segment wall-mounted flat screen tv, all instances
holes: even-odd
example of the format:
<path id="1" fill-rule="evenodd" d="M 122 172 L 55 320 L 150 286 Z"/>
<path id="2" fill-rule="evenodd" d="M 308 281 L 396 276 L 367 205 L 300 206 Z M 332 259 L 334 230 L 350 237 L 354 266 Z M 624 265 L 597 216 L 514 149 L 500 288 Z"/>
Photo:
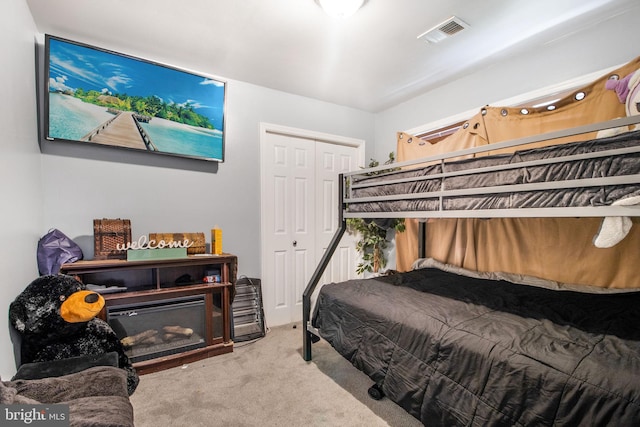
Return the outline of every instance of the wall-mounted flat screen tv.
<path id="1" fill-rule="evenodd" d="M 199 75 L 149 61 L 45 34 L 44 75 L 46 79 L 44 91 L 44 137 L 50 141 L 72 141 L 212 161 L 224 161 L 225 82 L 205 75 Z"/>

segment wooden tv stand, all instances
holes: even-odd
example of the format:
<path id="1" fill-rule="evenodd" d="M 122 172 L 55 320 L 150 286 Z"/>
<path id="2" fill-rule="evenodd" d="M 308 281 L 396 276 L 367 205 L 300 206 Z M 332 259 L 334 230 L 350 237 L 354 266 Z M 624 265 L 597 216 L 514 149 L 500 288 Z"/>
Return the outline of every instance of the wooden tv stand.
<path id="1" fill-rule="evenodd" d="M 204 322 L 200 347 L 166 355 L 160 354 L 147 360 L 134 361 L 133 365 L 140 374 L 150 373 L 233 351 L 233 342 L 231 338 L 231 319 L 230 306 L 232 299 L 232 293 L 237 274 L 237 257 L 231 254 L 213 255 L 192 255 L 185 258 L 162 260 L 129 261 L 119 260 L 91 260 L 65 264 L 61 268 L 61 273 L 76 276 L 84 283 L 107 287 L 103 290 L 98 290 L 104 297 L 106 304 L 99 317 L 108 322 L 110 311 L 124 310 L 137 305 L 150 306 L 193 298 L 203 300 Z M 213 270 L 219 273 L 220 283 L 206 283 L 203 278 Z"/>

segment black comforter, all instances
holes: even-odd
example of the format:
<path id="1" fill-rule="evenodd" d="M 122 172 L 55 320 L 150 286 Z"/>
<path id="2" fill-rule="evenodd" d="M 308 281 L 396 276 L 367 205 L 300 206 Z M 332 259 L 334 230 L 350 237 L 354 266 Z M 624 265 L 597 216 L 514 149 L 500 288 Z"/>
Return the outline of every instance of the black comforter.
<path id="1" fill-rule="evenodd" d="M 569 291 L 557 291 L 506 282 L 466 277 L 432 268 L 426 268 L 406 273 L 372 279 L 325 285 L 319 293 L 313 322 L 323 337 L 340 353 L 379 384 L 386 395 L 428 426 L 549 425 L 577 426 L 584 425 L 640 426 L 640 293 L 596 295 Z"/>

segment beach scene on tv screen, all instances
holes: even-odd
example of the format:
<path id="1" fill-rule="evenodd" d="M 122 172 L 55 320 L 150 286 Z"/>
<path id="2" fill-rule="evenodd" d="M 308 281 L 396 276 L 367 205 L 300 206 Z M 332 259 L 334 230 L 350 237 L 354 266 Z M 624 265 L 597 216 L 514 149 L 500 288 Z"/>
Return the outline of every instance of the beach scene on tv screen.
<path id="1" fill-rule="evenodd" d="M 47 138 L 78 141 L 192 157 L 219 160 L 223 159 L 224 107 L 224 83 L 217 80 L 149 62 L 50 37 L 49 42 L 48 120 Z"/>

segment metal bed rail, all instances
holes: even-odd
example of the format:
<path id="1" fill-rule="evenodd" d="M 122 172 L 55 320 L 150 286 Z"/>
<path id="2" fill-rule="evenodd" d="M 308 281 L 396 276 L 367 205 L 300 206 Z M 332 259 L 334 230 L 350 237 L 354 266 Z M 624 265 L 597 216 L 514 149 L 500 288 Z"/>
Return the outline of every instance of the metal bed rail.
<path id="1" fill-rule="evenodd" d="M 401 168 L 444 160 L 497 150 L 515 147 L 548 140 L 556 139 L 604 130 L 632 125 L 640 123 L 640 115 L 614 119 L 603 122 L 579 126 L 571 128 L 539 134 L 527 137 L 510 140 L 449 152 L 391 164 L 378 166 L 344 173 L 345 178 L 356 175 L 368 174 L 397 168 Z"/>
<path id="2" fill-rule="evenodd" d="M 305 361 L 310 361 L 312 357 L 311 346 L 314 336 L 319 337 L 317 330 L 311 324 L 311 296 L 330 261 L 346 229 L 346 220 L 343 216 L 343 210 L 344 186 L 340 185 L 338 190 L 339 216 L 338 220 L 339 226 L 335 232 L 329 245 L 325 251 L 319 263 L 303 293 L 303 357 Z M 343 174 L 339 174 L 339 183 L 345 183 Z"/>

